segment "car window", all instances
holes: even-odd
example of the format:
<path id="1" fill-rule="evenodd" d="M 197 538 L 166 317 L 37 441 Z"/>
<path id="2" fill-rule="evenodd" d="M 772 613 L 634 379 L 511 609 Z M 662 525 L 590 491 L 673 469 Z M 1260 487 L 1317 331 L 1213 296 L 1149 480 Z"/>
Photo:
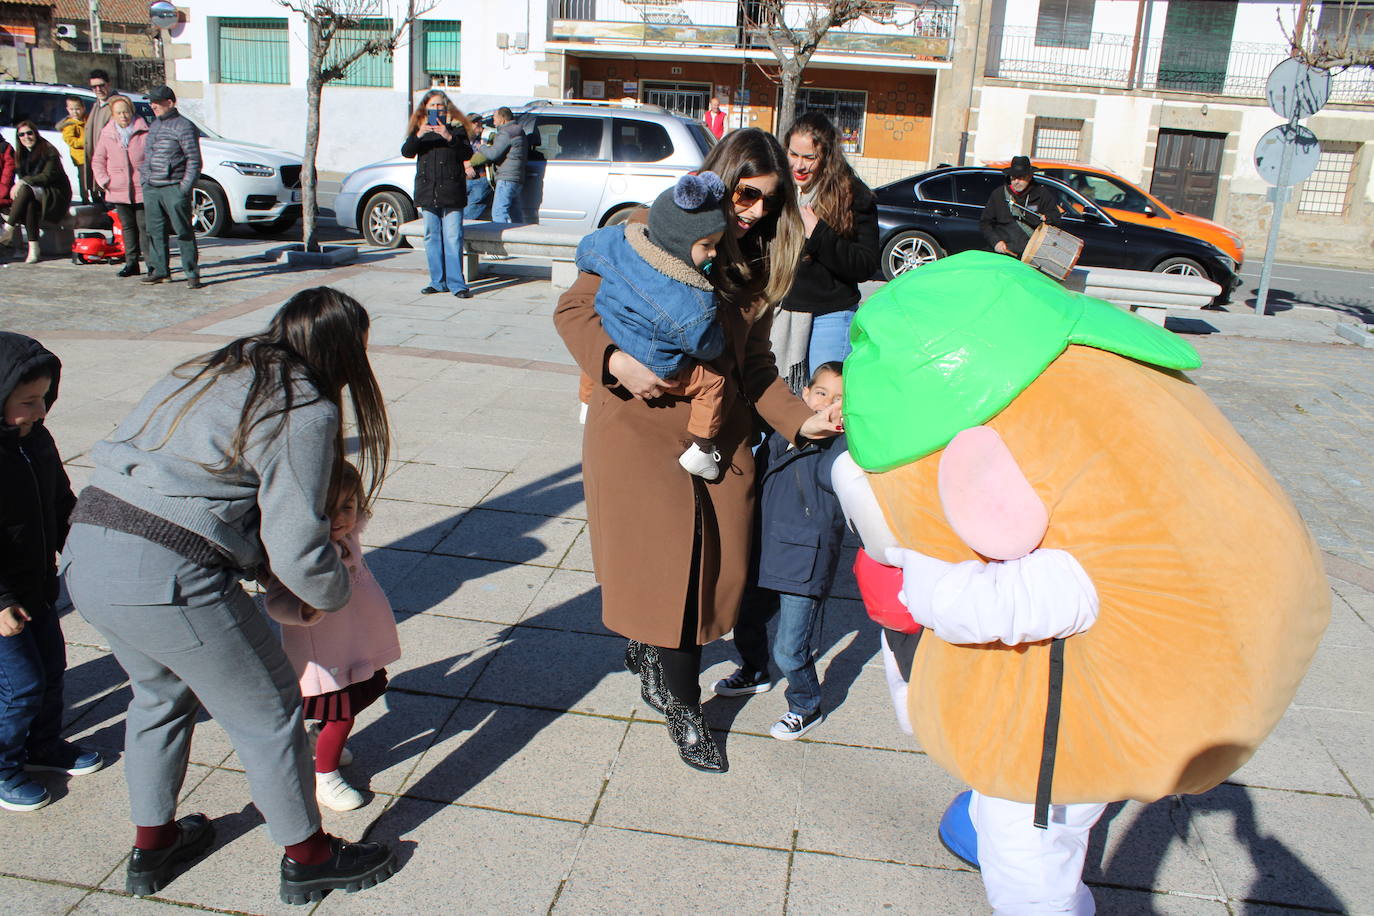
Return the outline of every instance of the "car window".
<path id="1" fill-rule="evenodd" d="M 13 126 L 12 112 L 13 92 L 0 87 L 0 126 L 8 127 Z"/>
<path id="2" fill-rule="evenodd" d="M 667 158 L 674 150 L 666 128 L 656 122 L 614 118 L 612 124 L 612 157 L 614 162 L 657 162 Z"/>
<path id="3" fill-rule="evenodd" d="M 1089 172 L 1069 169 L 1046 170 L 1046 174 L 1059 179 L 1080 194 L 1102 207 L 1108 207 L 1143 213 L 1151 203 L 1142 193 L 1122 182 Z"/>
<path id="4" fill-rule="evenodd" d="M 1040 184 L 1052 192 L 1063 215 L 1071 219 L 1080 218 L 1087 209 L 1096 211 L 1096 207 L 1083 195 L 1076 193 L 1065 186 L 1052 181 L 1041 181 Z"/>
<path id="5" fill-rule="evenodd" d="M 981 207 L 985 206 L 993 194 L 1005 186 L 1005 177 L 999 172 L 966 172 L 954 175 L 955 193 L 954 198 L 957 203 Z"/>
<path id="6" fill-rule="evenodd" d="M 940 176 L 926 181 L 921 184 L 920 195 L 925 200 L 941 202 L 950 202 L 954 200 L 954 179 L 950 176 Z"/>
<path id="7" fill-rule="evenodd" d="M 66 118 L 66 110 L 65 95 L 60 93 L 35 92 L 19 89 L 14 92 L 13 108 L 8 123 L 12 125 L 25 120 L 32 120 L 40 130 L 55 130 L 57 123 Z"/>
<path id="8" fill-rule="evenodd" d="M 595 160 L 601 158 L 603 122 L 596 118 L 556 115 L 540 115 L 535 118 L 531 141 L 546 160 Z"/>
<path id="9" fill-rule="evenodd" d="M 705 157 L 717 141 L 715 136 L 701 122 L 684 122 L 701 155 Z"/>

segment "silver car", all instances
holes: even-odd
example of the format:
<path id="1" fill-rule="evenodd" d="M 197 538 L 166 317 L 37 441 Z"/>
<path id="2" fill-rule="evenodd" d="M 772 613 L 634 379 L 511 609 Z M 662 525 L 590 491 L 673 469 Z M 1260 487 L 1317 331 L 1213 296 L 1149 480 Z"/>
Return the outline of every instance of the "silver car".
<path id="1" fill-rule="evenodd" d="M 529 139 L 529 161 L 521 195 L 526 218 L 561 232 L 582 233 L 625 219 L 634 207 L 650 201 L 684 174 L 699 168 L 715 140 L 703 124 L 676 115 L 658 106 L 579 101 L 534 102 L 514 114 Z M 400 225 L 418 216 L 412 198 L 416 161 L 399 156 L 358 169 L 346 177 L 334 205 L 337 223 L 361 232 L 367 242 L 383 248 L 401 245 Z"/>

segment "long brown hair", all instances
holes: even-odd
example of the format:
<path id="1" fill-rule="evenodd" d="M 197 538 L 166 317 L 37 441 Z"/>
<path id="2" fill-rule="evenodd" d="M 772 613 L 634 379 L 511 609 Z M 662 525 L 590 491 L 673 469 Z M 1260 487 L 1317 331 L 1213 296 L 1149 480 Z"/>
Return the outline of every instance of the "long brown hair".
<path id="1" fill-rule="evenodd" d="M 26 172 L 22 175 L 16 171 L 16 178 L 29 174 L 33 174 L 37 170 L 34 164 L 39 162 L 48 157 L 59 158 L 59 154 L 54 146 L 42 136 L 36 124 L 30 120 L 22 120 L 15 125 L 15 144 L 16 168 L 23 165 L 28 167 Z M 19 132 L 26 127 L 30 128 L 35 134 L 35 145 L 31 148 L 27 147 L 19 138 Z"/>
<path id="2" fill-rule="evenodd" d="M 742 239 L 735 239 L 732 231 L 727 230 L 722 240 L 726 253 L 725 264 L 718 281 L 728 298 L 735 299 L 746 312 L 780 303 L 790 291 L 805 241 L 805 236 L 789 166 L 782 148 L 774 136 L 757 128 L 741 128 L 726 134 L 707 156 L 702 168 L 720 175 L 728 191 L 726 206 L 733 218 L 733 192 L 741 179 L 775 175 L 778 179 L 777 193 L 780 204 L 775 210 L 765 213 Z"/>
<path id="3" fill-rule="evenodd" d="M 841 146 L 838 132 L 828 117 L 824 113 L 812 111 L 798 116 L 789 127 L 784 142 L 789 145 L 794 134 L 804 134 L 810 138 L 815 147 L 817 155 L 817 169 L 810 183 L 814 188 L 813 207 L 817 216 L 846 238 L 854 238 L 855 189 L 865 194 L 870 193 L 849 164 Z"/>
<path id="4" fill-rule="evenodd" d="M 438 96 L 442 98 L 446 107 L 445 120 L 449 126 L 461 125 L 464 137 L 470 137 L 473 133 L 473 126 L 472 122 L 465 113 L 461 111 L 443 91 L 436 89 L 431 89 L 424 94 L 408 120 L 406 136 L 410 136 L 416 134 L 426 117 L 427 106 L 431 98 Z"/>
<path id="5" fill-rule="evenodd" d="M 299 292 L 280 308 L 264 331 L 232 342 L 217 350 L 192 358 L 172 371 L 187 381 L 163 401 L 163 406 L 198 383 L 202 385 L 180 410 L 167 435 L 219 378 L 244 368 L 252 369 L 252 381 L 223 463 L 209 470 L 223 474 L 241 463 L 258 426 L 276 419 L 277 425 L 265 434 L 270 437 L 280 431 L 282 417 L 294 409 L 326 400 L 342 410 L 342 389 L 348 388 L 360 460 L 367 472 L 368 485 L 363 492 L 364 507 L 372 502 L 384 477 L 389 458 L 390 432 L 384 401 L 366 354 L 366 337 L 370 322 L 365 308 L 352 297 L 329 287 L 316 287 Z M 345 457 L 344 424 L 340 422 L 335 443 L 332 480 L 342 481 Z"/>

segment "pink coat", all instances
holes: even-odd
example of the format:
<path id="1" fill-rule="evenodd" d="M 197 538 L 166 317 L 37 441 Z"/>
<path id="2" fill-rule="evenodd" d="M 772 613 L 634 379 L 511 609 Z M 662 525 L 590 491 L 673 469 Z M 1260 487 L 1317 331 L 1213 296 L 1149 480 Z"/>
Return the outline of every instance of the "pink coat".
<path id="1" fill-rule="evenodd" d="M 336 611 L 322 614 L 309 624 L 302 624 L 302 602 L 276 580 L 267 588 L 266 605 L 269 615 L 282 624 L 283 646 L 299 678 L 303 697 L 322 695 L 371 678 L 375 672 L 400 658 L 398 633 L 391 605 L 363 560 L 358 528 L 344 539 L 352 582 L 352 595 L 348 603 Z"/>
<path id="2" fill-rule="evenodd" d="M 120 143 L 117 124 L 113 120 L 106 124 L 102 130 L 91 160 L 91 167 L 96 181 L 105 191 L 106 199 L 113 203 L 135 204 L 144 201 L 141 185 L 141 167 L 144 162 L 148 125 L 142 118 L 136 118 L 132 123 L 133 131 L 127 151 Z"/>

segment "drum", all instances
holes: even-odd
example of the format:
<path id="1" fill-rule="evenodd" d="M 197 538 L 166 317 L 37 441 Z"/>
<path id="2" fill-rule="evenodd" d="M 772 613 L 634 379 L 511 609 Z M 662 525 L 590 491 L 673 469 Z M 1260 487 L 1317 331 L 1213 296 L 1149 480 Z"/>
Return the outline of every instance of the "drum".
<path id="1" fill-rule="evenodd" d="M 1069 233 L 1047 223 L 1042 223 L 1033 233 L 1021 257 L 1022 261 L 1031 265 L 1057 280 L 1063 280 L 1072 271 L 1078 260 L 1083 247 L 1083 241 Z"/>

